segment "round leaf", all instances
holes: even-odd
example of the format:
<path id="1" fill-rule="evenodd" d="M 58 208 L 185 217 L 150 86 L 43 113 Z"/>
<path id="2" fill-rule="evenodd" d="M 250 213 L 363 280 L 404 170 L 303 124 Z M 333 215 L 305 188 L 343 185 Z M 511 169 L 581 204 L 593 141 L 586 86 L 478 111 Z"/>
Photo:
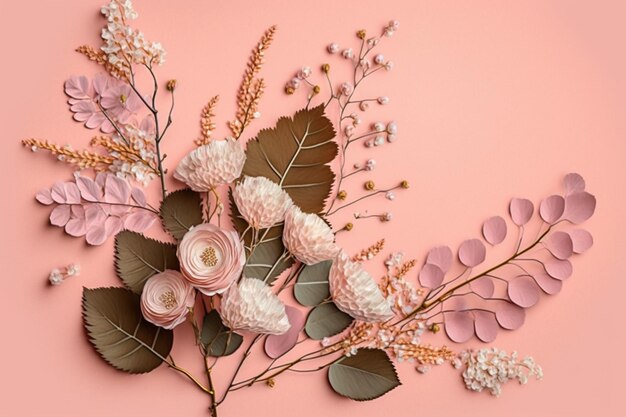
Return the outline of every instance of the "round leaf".
<path id="1" fill-rule="evenodd" d="M 299 303 L 305 306 L 317 306 L 330 297 L 329 286 L 329 271 L 333 261 L 329 260 L 312 265 L 304 267 L 300 273 L 294 286 L 294 296 Z"/>
<path id="2" fill-rule="evenodd" d="M 438 266 L 445 274 L 450 268 L 452 264 L 453 260 L 453 254 L 451 249 L 447 246 L 440 246 L 431 249 L 427 256 L 426 263 Z"/>
<path id="3" fill-rule="evenodd" d="M 432 264 L 426 263 L 422 268 L 419 273 L 418 279 L 420 283 L 423 287 L 432 289 L 437 287 L 442 283 L 444 278 L 444 274 L 442 270 L 437 266 Z"/>
<path id="4" fill-rule="evenodd" d="M 160 208 L 160 214 L 163 226 L 175 239 L 180 240 L 188 232 L 190 228 L 203 222 L 201 204 L 201 195 L 189 189 L 183 189 L 168 194 L 163 201 Z"/>
<path id="5" fill-rule="evenodd" d="M 496 312 L 496 319 L 501 327 L 505 329 L 512 330 L 517 329 L 522 326 L 525 320 L 525 310 L 520 307 L 508 302 L 500 302 L 497 307 Z"/>
<path id="6" fill-rule="evenodd" d="M 444 313 L 444 317 L 445 331 L 448 337 L 453 341 L 457 343 L 463 343 L 470 339 L 474 333 L 474 321 L 469 311 L 456 311 L 454 312 L 450 312 Z"/>
<path id="7" fill-rule="evenodd" d="M 300 333 L 304 327 L 306 319 L 306 317 L 299 309 L 289 306 L 284 307 L 291 326 L 287 332 L 281 335 L 268 335 L 265 342 L 264 349 L 268 357 L 275 359 L 280 357 L 291 350 L 296 344 Z"/>
<path id="8" fill-rule="evenodd" d="M 596 205 L 596 199 L 592 194 L 582 191 L 584 192 L 577 192 L 566 196 L 565 201 L 565 208 L 563 218 L 568 220 L 573 223 L 579 224 L 585 221 L 593 215 Z"/>
<path id="9" fill-rule="evenodd" d="M 496 338 L 498 331 L 498 324 L 496 319 L 491 312 L 483 311 L 474 311 L 474 328 L 476 336 L 482 341 L 486 343 L 493 342 Z"/>
<path id="10" fill-rule="evenodd" d="M 565 200 L 562 196 L 558 195 L 553 195 L 543 200 L 540 204 L 539 213 L 542 219 L 549 224 L 553 224 L 559 220 L 563 214 L 565 206 Z"/>
<path id="11" fill-rule="evenodd" d="M 555 279 L 546 273 L 538 273 L 534 275 L 534 279 L 542 290 L 547 294 L 552 295 L 558 293 L 561 289 L 563 284 L 561 280 Z"/>
<path id="12" fill-rule="evenodd" d="M 511 218 L 516 225 L 521 226 L 525 225 L 531 219 L 534 209 L 534 205 L 530 200 L 526 199 L 513 198 L 510 203 L 509 209 Z"/>
<path id="13" fill-rule="evenodd" d="M 572 239 L 568 233 L 561 231 L 555 231 L 550 234 L 546 239 L 545 244 L 546 247 L 554 257 L 561 260 L 569 258 L 573 253 L 573 243 Z"/>
<path id="14" fill-rule="evenodd" d="M 204 318 L 202 326 L 201 337 L 201 341 L 207 351 L 207 355 L 215 357 L 227 356 L 235 352 L 240 346 L 243 340 L 242 336 L 231 331 L 228 327 L 224 325 L 220 316 L 216 310 L 211 310 Z"/>
<path id="15" fill-rule="evenodd" d="M 477 294 L 481 297 L 485 298 L 489 298 L 493 296 L 495 288 L 495 285 L 492 278 L 487 276 L 483 276 L 475 280 L 470 283 L 470 288 Z"/>
<path id="16" fill-rule="evenodd" d="M 568 232 L 572 240 L 573 244 L 573 252 L 579 254 L 583 253 L 589 249 L 593 244 L 593 236 L 587 231 L 583 229 L 576 229 Z"/>
<path id="17" fill-rule="evenodd" d="M 552 277 L 556 279 L 563 280 L 568 278 L 572 275 L 573 271 L 573 266 L 569 260 L 554 260 L 545 263 L 545 269 L 548 274 Z"/>
<path id="18" fill-rule="evenodd" d="M 526 308 L 533 306 L 539 301 L 539 290 L 533 278 L 526 276 L 520 276 L 511 280 L 508 285 L 508 295 L 512 302 L 521 307 Z"/>
<path id="19" fill-rule="evenodd" d="M 584 191 L 586 186 L 585 181 L 582 176 L 576 173 L 570 173 L 565 176 L 564 180 L 564 184 L 566 191 L 566 195 Z"/>
<path id="20" fill-rule="evenodd" d="M 314 308 L 309 314 L 306 322 L 305 329 L 308 336 L 313 339 L 318 340 L 338 334 L 345 329 L 352 323 L 353 319 L 352 317 L 338 309 L 334 303 L 325 303 Z"/>
<path id="21" fill-rule="evenodd" d="M 496 245 L 502 242 L 505 238 L 507 234 L 507 226 L 505 220 L 499 216 L 495 216 L 488 219 L 483 225 L 483 230 L 482 228 L 483 235 L 486 241 L 493 245 Z"/>
<path id="22" fill-rule="evenodd" d="M 459 248 L 458 255 L 460 262 L 464 265 L 468 267 L 473 267 L 478 265 L 484 261 L 486 256 L 486 249 L 484 244 L 480 240 L 476 239 L 470 239 L 465 241 L 461 244 Z"/>

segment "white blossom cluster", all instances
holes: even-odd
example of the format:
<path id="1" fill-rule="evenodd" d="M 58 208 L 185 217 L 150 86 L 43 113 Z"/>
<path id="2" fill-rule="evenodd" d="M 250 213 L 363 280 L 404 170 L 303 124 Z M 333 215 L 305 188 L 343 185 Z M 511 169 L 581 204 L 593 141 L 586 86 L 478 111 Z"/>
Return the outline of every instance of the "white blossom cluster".
<path id="1" fill-rule="evenodd" d="M 498 349 L 494 347 L 481 349 L 477 351 L 470 350 L 461 352 L 458 358 L 453 361 L 453 367 L 458 368 L 465 366 L 465 369 L 462 375 L 467 389 L 474 391 L 480 392 L 485 389 L 493 395 L 497 396 L 501 394 L 503 384 L 511 380 L 516 380 L 521 384 L 526 384 L 531 376 L 535 376 L 537 380 L 543 378 L 543 372 L 541 367 L 535 363 L 533 357 L 526 357 L 519 360 L 517 352 L 513 352 L 509 355 L 506 351 Z"/>
<path id="2" fill-rule="evenodd" d="M 57 286 L 61 284 L 65 279 L 72 276 L 76 276 L 80 275 L 80 264 L 71 264 L 64 268 L 54 268 L 50 273 L 48 278 L 51 285 Z"/>
<path id="3" fill-rule="evenodd" d="M 132 179 L 146 186 L 150 181 L 156 177 L 155 167 L 156 163 L 155 134 L 148 128 L 138 128 L 131 124 L 124 125 L 126 139 L 131 141 L 131 145 L 138 153 L 142 159 L 132 163 L 122 159 L 118 153 L 112 150 L 111 155 L 116 160 L 109 166 L 109 170 L 120 178 L 127 179 Z M 124 144 L 122 137 L 116 134 L 112 136 L 113 140 L 118 143 Z"/>
<path id="4" fill-rule="evenodd" d="M 396 252 L 391 254 L 385 262 L 387 269 L 387 274 L 389 278 L 389 284 L 391 288 L 388 298 L 394 311 L 401 316 L 408 314 L 416 309 L 421 303 L 421 295 L 418 289 L 409 282 L 401 277 L 397 277 L 395 271 L 398 267 L 402 265 L 404 255 L 400 252 Z"/>
<path id="5" fill-rule="evenodd" d="M 131 0 L 112 0 L 108 5 L 101 8 L 101 13 L 106 17 L 108 24 L 102 29 L 101 36 L 105 43 L 100 49 L 107 54 L 108 62 L 126 74 L 130 74 L 130 65 L 135 64 L 150 66 L 154 64 L 162 65 L 165 60 L 165 51 L 160 43 L 147 41 L 142 32 L 134 29 L 128 25 L 128 21 L 138 18 L 137 12 L 133 9 Z"/>

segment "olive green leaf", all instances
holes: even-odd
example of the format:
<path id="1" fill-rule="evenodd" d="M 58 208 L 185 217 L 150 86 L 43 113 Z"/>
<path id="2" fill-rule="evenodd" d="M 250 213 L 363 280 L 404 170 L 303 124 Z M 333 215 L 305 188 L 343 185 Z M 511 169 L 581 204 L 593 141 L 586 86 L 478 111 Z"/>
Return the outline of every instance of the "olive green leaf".
<path id="1" fill-rule="evenodd" d="M 394 366 L 387 354 L 382 350 L 378 349 L 364 348 L 358 350 L 355 355 L 347 356 L 334 363 L 329 367 L 328 378 L 333 390 L 339 394 L 354 400 L 363 401 L 375 399 L 390 391 L 401 384 L 399 380 Z"/>
<path id="2" fill-rule="evenodd" d="M 347 314 L 339 310 L 334 303 L 330 302 L 315 307 L 309 314 L 306 321 L 305 330 L 308 336 L 313 339 L 318 340 L 338 334 L 349 326 L 353 322 L 353 318 Z"/>
<path id="3" fill-rule="evenodd" d="M 294 296 L 299 303 L 305 306 L 317 306 L 330 296 L 329 287 L 329 273 L 332 261 L 328 260 L 313 265 L 305 266 L 300 273 L 294 287 Z"/>
<path id="4" fill-rule="evenodd" d="M 207 355 L 217 357 L 230 355 L 239 348 L 243 340 L 242 336 L 233 332 L 226 326 L 223 323 L 220 316 L 215 309 L 205 315 L 202 327 L 201 336 L 201 341 L 207 351 Z"/>
<path id="5" fill-rule="evenodd" d="M 190 228 L 203 222 L 202 211 L 202 203 L 200 194 L 188 189 L 183 189 L 171 193 L 166 196 L 163 201 L 160 208 L 160 215 L 163 226 L 176 240 L 180 240 Z"/>
<path id="6" fill-rule="evenodd" d="M 179 263 L 176 254 L 176 246 L 173 244 L 160 242 L 143 236 L 141 234 L 129 231 L 122 231 L 115 236 L 115 267 L 118 277 L 122 280 L 124 284 L 134 292 L 140 295 L 146 281 L 152 276 L 167 269 L 179 270 Z"/>
<path id="7" fill-rule="evenodd" d="M 247 143 L 247 157 L 242 174 L 253 177 L 263 176 L 280 185 L 291 197 L 295 204 L 305 212 L 318 213 L 323 211 L 326 199 L 329 197 L 335 176 L 328 164 L 337 156 L 338 148 L 334 141 L 335 133 L 332 122 L 324 115 L 324 105 L 309 109 L 302 109 L 291 118 L 281 117 L 274 128 L 261 130 L 256 137 Z"/>
<path id="8" fill-rule="evenodd" d="M 89 289 L 85 288 L 83 292 L 82 307 L 84 325 L 88 335 L 89 340 L 104 360 L 117 369 L 134 374 L 150 372 L 164 362 L 169 354 L 173 343 L 173 332 L 153 325 L 143 318 L 140 307 L 140 299 L 138 295 L 125 288 L 103 288 Z"/>

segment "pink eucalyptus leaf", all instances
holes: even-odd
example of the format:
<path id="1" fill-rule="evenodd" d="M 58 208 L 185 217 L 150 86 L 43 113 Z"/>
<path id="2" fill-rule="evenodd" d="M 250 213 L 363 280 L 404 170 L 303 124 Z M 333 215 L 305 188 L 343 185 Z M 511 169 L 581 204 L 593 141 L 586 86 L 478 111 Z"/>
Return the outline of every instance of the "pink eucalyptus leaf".
<path id="1" fill-rule="evenodd" d="M 450 268 L 452 264 L 453 260 L 453 254 L 451 249 L 447 246 L 438 246 L 430 250 L 427 256 L 426 263 L 438 266 L 445 274 Z"/>
<path id="2" fill-rule="evenodd" d="M 67 95 L 72 98 L 79 99 L 90 98 L 89 89 L 89 80 L 84 76 L 73 76 L 66 80 L 64 86 L 64 90 Z"/>
<path id="3" fill-rule="evenodd" d="M 474 311 L 474 328 L 476 336 L 482 341 L 486 343 L 493 342 L 496 338 L 498 331 L 498 323 L 493 313 L 485 311 Z"/>
<path id="4" fill-rule="evenodd" d="M 524 308 L 528 308 L 536 304 L 539 300 L 539 289 L 533 278 L 526 276 L 520 276 L 511 280 L 508 285 L 508 295 L 511 301 L 517 305 Z"/>
<path id="5" fill-rule="evenodd" d="M 545 245 L 546 247 L 554 257 L 561 260 L 569 258 L 573 253 L 573 243 L 572 239 L 568 233 L 561 231 L 555 231 L 548 235 L 545 241 Z"/>
<path id="6" fill-rule="evenodd" d="M 156 133 L 156 129 L 153 115 L 149 115 L 145 117 L 141 120 L 140 126 L 140 130 L 153 135 Z"/>
<path id="7" fill-rule="evenodd" d="M 553 260 L 545 263 L 545 269 L 548 274 L 552 277 L 556 279 L 563 280 L 568 278 L 572 275 L 573 271 L 573 266 L 569 260 Z"/>
<path id="8" fill-rule="evenodd" d="M 542 219 L 546 222 L 550 224 L 554 224 L 560 219 L 563 214 L 565 206 L 565 200 L 562 196 L 558 195 L 552 195 L 543 200 L 540 204 L 539 213 Z"/>
<path id="9" fill-rule="evenodd" d="M 76 176 L 76 182 L 77 186 L 83 199 L 93 202 L 100 201 L 102 198 L 102 189 L 97 185 L 95 181 L 90 178 L 82 176 Z"/>
<path id="10" fill-rule="evenodd" d="M 510 215 L 513 221 L 516 225 L 521 226 L 525 225 L 531 218 L 533 214 L 534 210 L 534 206 L 532 202 L 527 199 L 513 198 L 510 203 L 509 209 Z"/>
<path id="11" fill-rule="evenodd" d="M 572 240 L 573 244 L 573 252 L 579 254 L 583 253 L 589 249 L 593 244 L 593 236 L 587 231 L 583 229 L 575 229 L 568 232 Z"/>
<path id="12" fill-rule="evenodd" d="M 80 192 L 77 186 L 74 182 L 66 182 L 63 184 L 66 197 L 66 204 L 81 204 L 81 197 Z"/>
<path id="13" fill-rule="evenodd" d="M 106 179 L 105 185 L 104 189 L 105 189 L 104 201 L 106 202 L 120 204 L 127 204 L 131 193 L 131 189 L 127 181 L 112 174 L 109 174 Z"/>
<path id="14" fill-rule="evenodd" d="M 565 208 L 563 218 L 575 224 L 579 224 L 585 221 L 593 215 L 596 205 L 596 198 L 591 194 L 583 191 L 581 192 L 577 192 L 567 195 L 565 199 Z"/>
<path id="15" fill-rule="evenodd" d="M 89 128 L 90 129 L 94 129 L 100 127 L 106 122 L 108 122 L 108 121 L 102 112 L 98 111 L 91 114 L 88 118 L 85 123 L 85 127 Z"/>
<path id="16" fill-rule="evenodd" d="M 91 245 L 97 246 L 103 244 L 107 239 L 107 234 L 105 229 L 104 224 L 100 225 L 95 225 L 92 227 L 87 227 L 86 235 L 86 242 Z"/>
<path id="17" fill-rule="evenodd" d="M 473 267 L 478 265 L 484 261 L 486 256 L 486 249 L 484 244 L 480 240 L 476 239 L 470 239 L 465 241 L 461 244 L 459 248 L 458 255 L 460 262 L 464 265 L 468 267 Z"/>
<path id="18" fill-rule="evenodd" d="M 115 235 L 119 233 L 123 228 L 124 224 L 121 218 L 116 216 L 109 216 L 105 222 L 105 231 L 107 238 Z"/>
<path id="19" fill-rule="evenodd" d="M 498 216 L 494 216 L 485 221 L 482 229 L 483 235 L 486 241 L 492 245 L 496 245 L 502 242 L 506 238 L 507 232 L 507 226 L 505 221 L 502 217 Z"/>
<path id="20" fill-rule="evenodd" d="M 105 74 L 99 73 L 94 78 L 92 82 L 93 87 L 97 97 L 100 97 L 110 89 L 118 85 L 117 80 Z"/>
<path id="21" fill-rule="evenodd" d="M 71 208 L 71 214 L 72 218 L 76 218 L 85 219 L 85 214 L 84 207 L 81 205 L 72 205 Z"/>
<path id="22" fill-rule="evenodd" d="M 35 199 L 40 203 L 45 205 L 49 205 L 53 203 L 54 202 L 52 198 L 50 189 L 43 189 L 35 195 Z"/>
<path id="23" fill-rule="evenodd" d="M 495 286 L 492 278 L 487 276 L 483 276 L 475 280 L 470 283 L 470 288 L 478 295 L 483 298 L 489 298 L 493 296 L 495 288 Z"/>
<path id="24" fill-rule="evenodd" d="M 496 311 L 496 319 L 501 327 L 505 329 L 512 330 L 517 329 L 522 326 L 525 320 L 525 310 L 522 308 L 512 303 L 506 302 L 499 302 Z"/>
<path id="25" fill-rule="evenodd" d="M 64 227 L 70 219 L 71 210 L 69 205 L 58 205 L 51 211 L 49 219 L 52 225 L 60 227 Z"/>
<path id="26" fill-rule="evenodd" d="M 426 263 L 422 268 L 419 273 L 418 278 L 420 283 L 423 287 L 432 289 L 438 287 L 442 283 L 444 278 L 444 274 L 442 270 L 437 266 L 432 264 Z"/>
<path id="27" fill-rule="evenodd" d="M 546 273 L 541 272 L 534 275 L 535 280 L 539 286 L 546 294 L 553 295 L 557 293 L 561 290 L 563 284 L 561 280 L 555 279 Z"/>
<path id="28" fill-rule="evenodd" d="M 104 224 L 108 216 L 102 209 L 99 204 L 90 204 L 84 206 L 85 217 L 86 221 L 86 226 L 88 230 L 97 228 L 101 227 L 104 228 Z"/>
<path id="29" fill-rule="evenodd" d="M 566 192 L 566 195 L 584 191 L 586 186 L 585 181 L 582 176 L 576 173 L 570 173 L 565 176 L 564 180 L 564 184 Z"/>
<path id="30" fill-rule="evenodd" d="M 153 225 L 157 218 L 155 214 L 148 211 L 139 210 L 125 216 L 123 220 L 125 229 L 139 233 L 144 231 Z"/>
<path id="31" fill-rule="evenodd" d="M 86 223 L 84 218 L 73 217 L 69 220 L 65 226 L 65 232 L 69 235 L 76 237 L 84 236 L 86 233 Z"/>
<path id="32" fill-rule="evenodd" d="M 470 339 L 474 333 L 474 321 L 470 312 L 465 311 L 463 312 L 450 312 L 444 313 L 444 325 L 447 336 L 453 341 L 457 343 L 463 343 Z"/>
<path id="33" fill-rule="evenodd" d="M 81 100 L 72 105 L 70 109 L 74 114 L 73 119 L 79 122 L 85 122 L 91 118 L 95 114 L 99 112 L 95 106 L 93 102 L 86 100 Z"/>
<path id="34" fill-rule="evenodd" d="M 100 173 L 96 174 L 95 181 L 98 186 L 102 189 L 104 189 L 107 177 L 112 174 L 102 172 L 98 172 Z"/>
<path id="35" fill-rule="evenodd" d="M 287 332 L 281 335 L 269 335 L 266 339 L 264 349 L 268 357 L 275 359 L 281 357 L 292 349 L 297 344 L 298 337 L 306 322 L 306 317 L 299 309 L 286 305 L 285 310 L 291 326 Z"/>
<path id="36" fill-rule="evenodd" d="M 54 201 L 55 202 L 61 204 L 65 204 L 67 200 L 64 184 L 63 182 L 57 182 L 52 186 L 51 191 L 51 196 Z"/>
<path id="37" fill-rule="evenodd" d="M 145 194 L 141 188 L 137 187 L 132 187 L 131 192 L 132 199 L 133 199 L 136 204 L 144 208 L 147 204 L 147 200 Z"/>

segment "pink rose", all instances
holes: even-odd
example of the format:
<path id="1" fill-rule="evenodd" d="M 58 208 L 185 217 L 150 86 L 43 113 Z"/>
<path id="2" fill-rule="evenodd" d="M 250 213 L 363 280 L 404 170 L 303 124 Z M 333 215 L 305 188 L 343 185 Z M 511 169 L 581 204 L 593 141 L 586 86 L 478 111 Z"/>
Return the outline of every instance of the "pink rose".
<path id="1" fill-rule="evenodd" d="M 232 283 L 237 281 L 243 269 L 245 262 L 245 252 L 239 237 L 234 231 L 225 230 L 211 224 L 203 224 L 196 226 L 186 233 L 179 245 L 177 253 L 182 273 L 192 286 L 204 294 L 210 296 L 223 293 Z"/>
<path id="2" fill-rule="evenodd" d="M 140 302 L 142 313 L 146 320 L 158 326 L 168 329 L 172 329 L 185 321 L 190 308 L 194 305 L 195 293 L 193 288 L 178 271 L 166 270 L 149 278 L 145 283 Z"/>

